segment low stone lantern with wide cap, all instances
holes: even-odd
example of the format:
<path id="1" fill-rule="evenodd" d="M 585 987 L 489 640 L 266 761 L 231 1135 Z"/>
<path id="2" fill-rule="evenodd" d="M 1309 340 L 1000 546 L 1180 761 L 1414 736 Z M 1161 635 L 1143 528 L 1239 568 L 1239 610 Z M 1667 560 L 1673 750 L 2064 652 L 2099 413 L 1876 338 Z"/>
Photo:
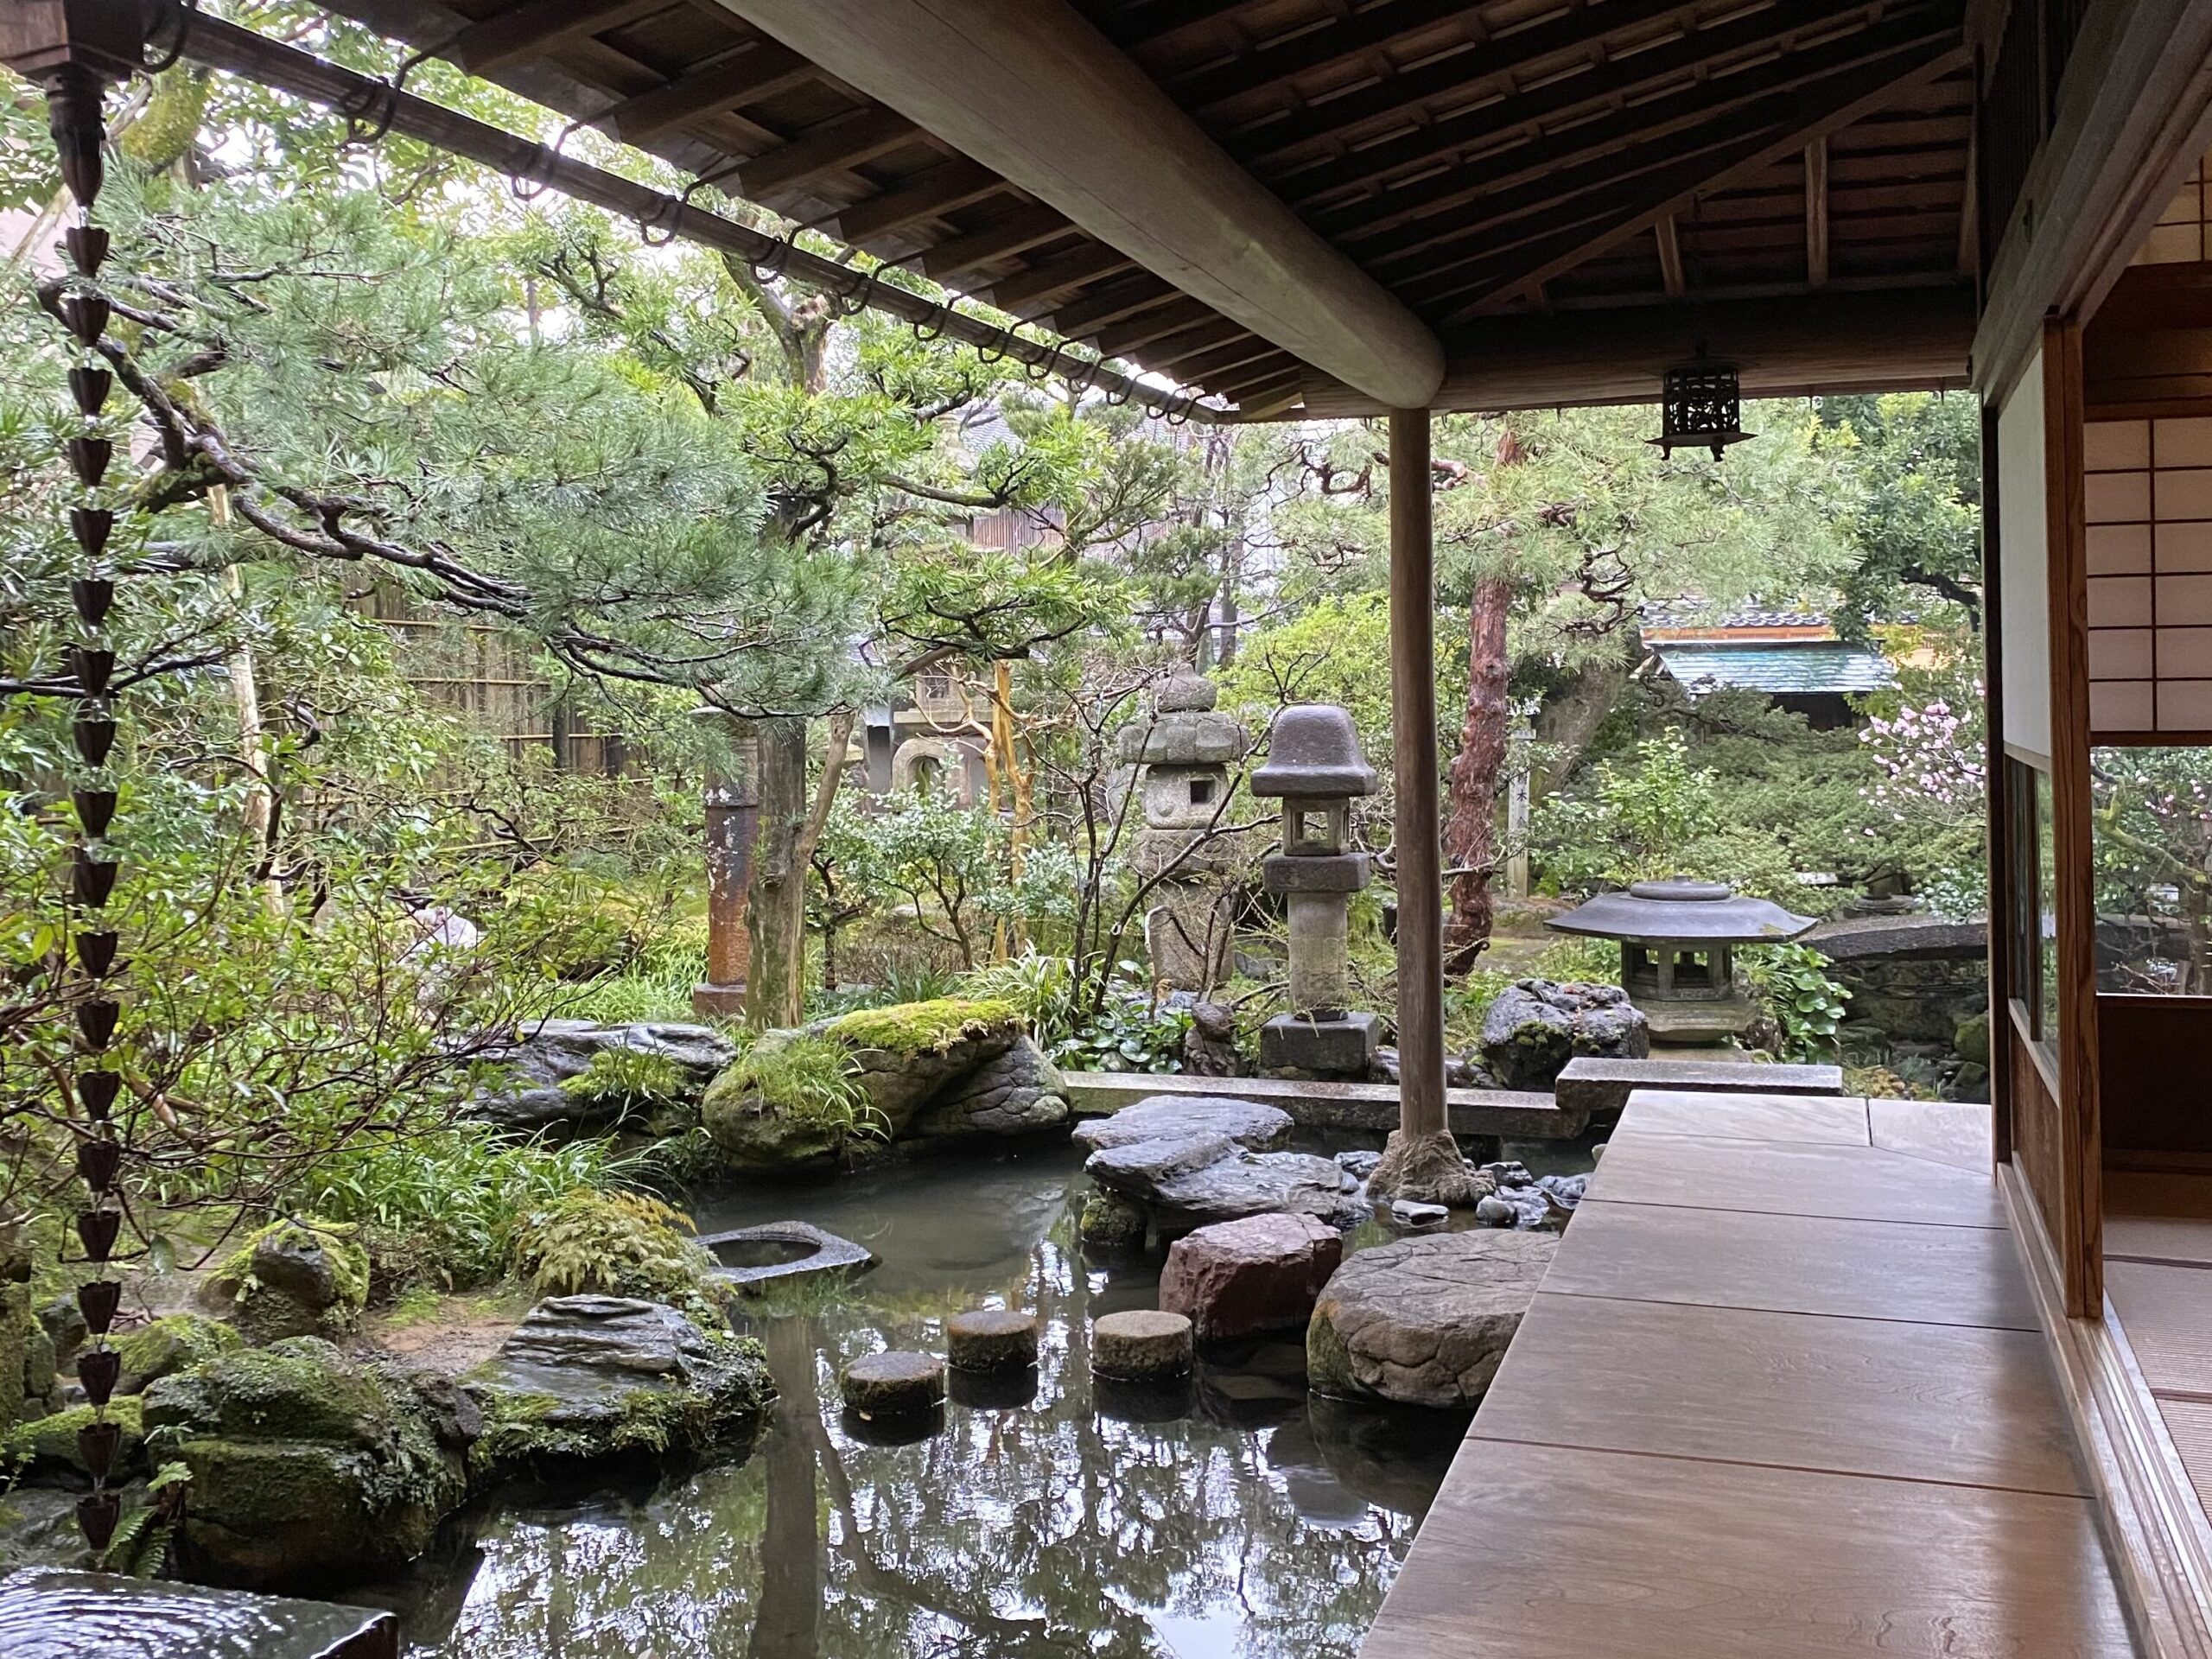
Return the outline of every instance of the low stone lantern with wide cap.
<path id="1" fill-rule="evenodd" d="M 1794 941 L 1815 924 L 1766 899 L 1736 894 L 1727 884 L 1675 877 L 1633 883 L 1626 891 L 1603 893 L 1546 925 L 1558 931 L 1621 942 L 1623 985 L 1633 1003 L 1646 1015 L 1653 1042 L 1681 1046 L 1715 1043 L 1742 1035 L 1755 1017 L 1755 1008 L 1734 982 L 1734 947 Z"/>
<path id="2" fill-rule="evenodd" d="M 1368 855 L 1348 847 L 1350 801 L 1374 792 L 1377 777 L 1363 754 L 1350 714 L 1333 705 L 1295 705 L 1284 709 L 1274 720 L 1268 760 L 1251 775 L 1248 786 L 1253 795 L 1282 799 L 1282 849 L 1262 861 L 1263 885 L 1287 902 L 1289 941 L 1288 987 L 1293 1012 L 1275 1017 L 1261 1028 L 1260 1064 L 1262 1072 L 1323 1078 L 1364 1077 L 1379 1041 L 1380 1019 L 1375 1013 L 1351 1011 L 1348 941 L 1350 899 L 1370 880 Z"/>

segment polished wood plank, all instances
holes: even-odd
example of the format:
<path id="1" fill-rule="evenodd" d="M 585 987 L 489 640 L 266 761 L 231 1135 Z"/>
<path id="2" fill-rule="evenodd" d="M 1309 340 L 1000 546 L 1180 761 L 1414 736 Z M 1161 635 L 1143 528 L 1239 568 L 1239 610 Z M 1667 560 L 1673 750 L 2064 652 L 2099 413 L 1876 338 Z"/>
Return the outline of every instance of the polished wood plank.
<path id="1" fill-rule="evenodd" d="M 1863 1147 L 1870 1144 L 1866 1102 L 1856 1097 L 1756 1094 L 1719 1094 L 1687 1090 L 1640 1089 L 1631 1094 L 1616 1133 L 1667 1135 L 1824 1143 Z"/>
<path id="2" fill-rule="evenodd" d="M 2107 1257 L 2147 1258 L 2164 1262 L 2212 1264 L 2212 1175 L 2162 1172 L 2107 1172 L 2104 1183 L 2106 1206 L 2105 1240 Z"/>
<path id="3" fill-rule="evenodd" d="M 1879 1099 L 1868 1100 L 1872 1142 L 1874 1147 L 1988 1174 L 1993 1164 L 1993 1112 L 1988 1105 L 1967 1103 Z"/>
<path id="4" fill-rule="evenodd" d="M 1628 1135 L 1613 1141 L 1600 1162 L 1592 1189 L 1597 1197 L 1611 1201 L 1862 1219 L 1988 1227 L 2005 1226 L 2003 1210 L 1989 1175 L 1879 1149 Z"/>
<path id="5" fill-rule="evenodd" d="M 2106 1266 L 2106 1291 L 2146 1382 L 2154 1391 L 2177 1389 L 2212 1395 L 2212 1268 L 2114 1261 Z"/>
<path id="6" fill-rule="evenodd" d="M 1471 1431 L 1487 1438 L 2088 1497 L 2041 1333 L 1540 1294 L 1524 1320 Z"/>
<path id="7" fill-rule="evenodd" d="M 1702 1210 L 1592 1199 L 1580 1209 L 1543 1282 L 1546 1292 L 2024 1330 L 2037 1328 L 2033 1302 L 2012 1238 L 1997 1230 Z"/>
<path id="8" fill-rule="evenodd" d="M 1915 1658 L 2113 1659 L 2135 1652 L 2101 1548 L 2093 1504 L 2079 1498 L 1468 1439 L 1363 1650 L 1363 1659 L 1732 1659 Z"/>
<path id="9" fill-rule="evenodd" d="M 2212 1510 L 2212 1400 L 2183 1400 L 2164 1397 L 2158 1402 L 2169 1433 L 2183 1461 L 2200 1503 Z"/>

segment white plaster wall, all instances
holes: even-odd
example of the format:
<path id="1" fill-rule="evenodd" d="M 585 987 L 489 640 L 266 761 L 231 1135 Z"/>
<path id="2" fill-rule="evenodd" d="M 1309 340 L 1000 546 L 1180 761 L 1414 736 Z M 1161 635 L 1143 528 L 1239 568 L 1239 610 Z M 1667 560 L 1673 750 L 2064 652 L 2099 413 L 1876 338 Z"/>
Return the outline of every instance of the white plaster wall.
<path id="1" fill-rule="evenodd" d="M 2037 353 L 1998 416 L 1999 531 L 2003 691 L 2003 736 L 2007 742 L 2048 756 L 2051 752 L 2050 640 L 2043 358 Z"/>

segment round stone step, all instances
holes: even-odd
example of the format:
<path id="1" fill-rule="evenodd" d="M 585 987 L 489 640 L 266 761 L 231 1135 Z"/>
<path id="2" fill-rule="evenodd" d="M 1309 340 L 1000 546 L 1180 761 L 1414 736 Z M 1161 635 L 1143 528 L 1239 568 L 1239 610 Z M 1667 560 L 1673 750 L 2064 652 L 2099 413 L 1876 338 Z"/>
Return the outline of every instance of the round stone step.
<path id="1" fill-rule="evenodd" d="M 1035 1366 L 1038 1358 L 1039 1322 L 1034 1315 L 1007 1310 L 971 1310 L 951 1317 L 946 1326 L 949 1363 L 957 1370 L 982 1372 L 1016 1370 Z"/>
<path id="2" fill-rule="evenodd" d="M 1091 1369 L 1100 1376 L 1123 1381 L 1147 1381 L 1175 1377 L 1187 1373 L 1192 1368 L 1194 1347 L 1192 1321 L 1183 1314 L 1140 1309 L 1102 1316 L 1092 1324 Z"/>
<path id="3" fill-rule="evenodd" d="M 864 1419 L 914 1417 L 931 1412 L 941 1404 L 945 1395 L 945 1365 L 934 1355 L 903 1351 L 890 1351 L 858 1358 L 847 1366 L 840 1381 L 845 1405 Z"/>

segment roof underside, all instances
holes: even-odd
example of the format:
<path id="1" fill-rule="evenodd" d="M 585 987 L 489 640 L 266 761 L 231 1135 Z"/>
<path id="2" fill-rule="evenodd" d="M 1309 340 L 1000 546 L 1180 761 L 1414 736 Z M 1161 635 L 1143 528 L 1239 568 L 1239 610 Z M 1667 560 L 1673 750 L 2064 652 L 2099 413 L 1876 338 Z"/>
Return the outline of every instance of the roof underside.
<path id="1" fill-rule="evenodd" d="M 1441 404 L 1599 401 L 1656 390 L 1656 370 L 1704 337 L 1726 354 L 1736 306 L 1768 330 L 1795 313 L 1934 318 L 1936 353 L 1885 326 L 1858 326 L 1850 363 L 1762 378 L 1751 353 L 1746 389 L 1779 391 L 1853 383 L 1922 385 L 1961 378 L 1971 321 L 1970 71 L 1963 66 L 1961 0 L 1077 0 L 1083 14 L 1231 156 L 1436 332 L 1455 362 Z M 706 0 L 341 0 L 331 7 L 709 178 L 727 189 L 1046 327 L 1262 415 L 1360 412 L 1362 399 L 1082 231 L 1059 213 Z M 1550 380 L 1522 329 L 1537 319 L 1565 341 L 1595 323 L 1613 373 Z M 1524 359 L 1505 380 L 1486 384 L 1478 364 L 1494 345 Z M 1956 335 L 1956 374 L 1931 372 Z"/>

